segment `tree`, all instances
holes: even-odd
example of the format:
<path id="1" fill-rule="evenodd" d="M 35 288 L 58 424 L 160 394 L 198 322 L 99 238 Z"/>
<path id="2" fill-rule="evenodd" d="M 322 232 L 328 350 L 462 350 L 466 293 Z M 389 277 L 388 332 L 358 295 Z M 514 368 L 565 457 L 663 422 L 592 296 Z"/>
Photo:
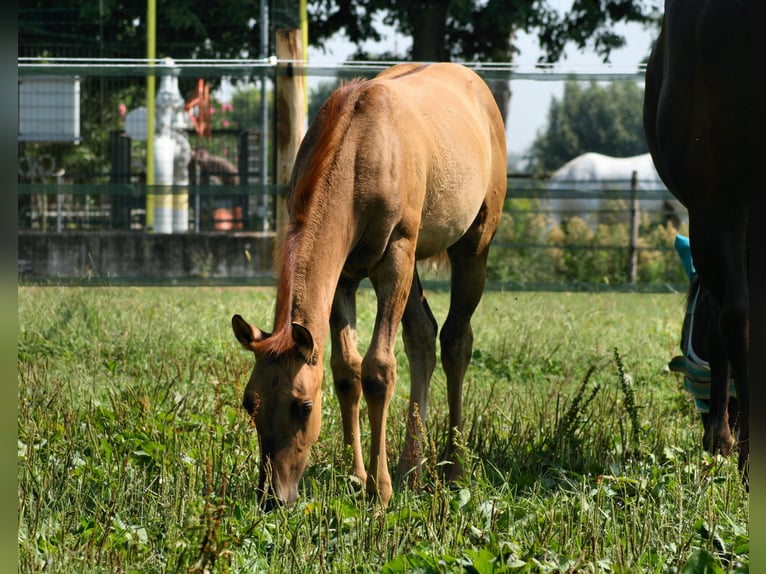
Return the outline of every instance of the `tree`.
<path id="1" fill-rule="evenodd" d="M 376 18 L 382 15 L 382 22 L 413 38 L 413 45 L 408 57 L 416 61 L 511 61 L 514 53 L 512 38 L 517 31 L 536 32 L 546 56 L 545 61 L 554 62 L 560 59 L 567 42 L 571 41 L 580 49 L 592 49 L 607 61 L 612 50 L 624 45 L 625 39 L 613 32 L 614 23 L 623 22 L 652 23 L 659 17 L 645 0 L 574 0 L 571 10 L 563 15 L 546 0 L 447 0 L 425 1 L 381 0 L 309 0 L 309 42 L 317 47 L 341 30 L 359 47 L 368 39 L 381 40 L 381 33 L 376 27 Z M 357 57 L 371 57 L 360 50 Z"/>
<path id="2" fill-rule="evenodd" d="M 625 81 L 612 82 L 604 86 L 594 82 L 584 85 L 574 80 L 567 80 L 562 100 L 552 99 L 549 109 L 546 129 L 535 138 L 531 151 L 531 172 L 540 174 L 552 171 L 577 156 L 587 152 L 596 152 L 618 157 L 624 157 L 646 153 L 648 149 L 646 144 L 642 121 L 643 91 L 635 82 Z"/>
<path id="3" fill-rule="evenodd" d="M 22 57 L 135 58 L 146 58 L 147 26 L 147 0 L 58 0 L 53 3 L 46 0 L 27 0 L 18 7 L 18 55 Z M 259 56 L 260 29 L 256 19 L 259 13 L 260 0 L 228 0 L 224 3 L 201 0 L 174 0 L 158 3 L 156 14 L 157 21 L 156 56 L 178 59 L 202 58 L 221 59 Z M 25 146 L 24 154 L 46 153 L 54 157 L 59 165 L 67 165 L 67 176 L 76 174 L 85 179 L 92 179 L 92 173 L 107 173 L 109 165 L 109 132 L 120 124 L 117 115 L 118 104 L 125 104 L 130 109 L 145 102 L 145 83 L 137 78 L 86 77 L 81 80 L 81 106 L 83 110 L 98 110 L 98 113 L 83 113 L 81 129 L 84 141 L 80 146 L 39 144 Z M 196 85 L 197 77 L 181 77 L 179 90 L 186 97 Z M 221 77 L 206 78 L 213 89 L 220 84 Z"/>
<path id="4" fill-rule="evenodd" d="M 18 9 L 18 43 L 20 56 L 62 56 L 128 58 L 146 57 L 147 17 L 147 0 L 103 0 L 97 3 L 90 0 L 58 0 L 54 3 L 44 0 L 27 0 Z M 224 2 L 209 2 L 205 0 L 175 0 L 158 3 L 156 12 L 157 46 L 157 57 L 188 58 L 228 58 L 257 57 L 261 30 L 257 24 L 260 0 L 228 0 Z"/>
<path id="5" fill-rule="evenodd" d="M 359 46 L 369 39 L 381 39 L 380 21 L 413 38 L 412 50 L 404 57 L 419 61 L 451 60 L 511 62 L 514 54 L 513 34 L 521 30 L 538 34 L 547 61 L 558 61 L 567 42 L 571 41 L 579 48 L 591 49 L 608 59 L 611 50 L 624 44 L 624 39 L 612 32 L 616 22 L 652 22 L 658 15 L 645 6 L 649 0 L 574 0 L 570 11 L 562 14 L 552 6 L 552 0 L 337 0 L 309 0 L 309 42 L 318 47 L 340 30 Z M 54 3 L 44 0 L 28 0 L 18 8 L 18 36 L 19 56 L 44 56 L 142 58 L 146 56 L 146 0 L 60 0 Z M 226 59 L 258 56 L 260 52 L 260 0 L 228 0 L 224 3 L 204 0 L 175 0 L 157 4 L 157 57 Z M 82 83 L 82 97 L 100 103 L 101 108 L 116 109 L 128 96 L 140 98 L 143 86 L 129 94 L 123 89 L 102 81 Z M 274 5 L 271 21 L 274 26 L 297 26 L 298 0 L 285 0 Z M 107 158 L 105 136 L 116 123 L 113 119 L 102 117 L 89 133 L 97 156 Z M 510 93 L 509 82 L 502 79 L 490 83 L 505 118 Z M 180 77 L 181 94 L 188 94 L 194 86 L 196 78 Z M 212 77 L 207 79 L 214 89 L 221 79 Z M 361 53 L 355 57 L 373 59 L 374 55 Z M 400 55 L 382 54 L 383 59 Z"/>
<path id="6" fill-rule="evenodd" d="M 400 59 L 399 55 L 392 54 L 372 55 L 364 52 L 361 47 L 366 40 L 381 40 L 381 34 L 376 23 L 382 15 L 382 22 L 413 38 L 412 48 L 406 57 L 414 61 L 479 61 L 512 62 L 515 51 L 513 36 L 518 31 L 537 33 L 541 47 L 545 53 L 543 62 L 555 62 L 560 59 L 567 43 L 572 42 L 578 49 L 591 49 L 608 61 L 611 51 L 624 45 L 625 39 L 614 32 L 614 25 L 619 22 L 653 23 L 659 19 L 659 15 L 646 0 L 574 0 L 571 9 L 562 15 L 548 0 L 440 0 L 433 1 L 375 0 L 309 0 L 309 42 L 317 47 L 341 30 L 359 47 L 355 59 Z M 507 116 L 510 87 L 507 80 L 495 80 L 490 83 L 503 117 Z"/>

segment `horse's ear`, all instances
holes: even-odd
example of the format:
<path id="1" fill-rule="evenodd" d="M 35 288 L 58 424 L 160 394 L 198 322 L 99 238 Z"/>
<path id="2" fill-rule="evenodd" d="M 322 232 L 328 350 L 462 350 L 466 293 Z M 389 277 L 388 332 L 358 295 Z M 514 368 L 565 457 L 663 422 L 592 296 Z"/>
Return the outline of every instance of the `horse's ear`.
<path id="1" fill-rule="evenodd" d="M 311 332 L 304 326 L 294 322 L 292 325 L 292 334 L 298 350 L 308 365 L 317 365 L 318 359 L 317 352 Z"/>
<path id="2" fill-rule="evenodd" d="M 232 328 L 235 336 L 240 343 L 246 350 L 255 351 L 256 344 L 269 336 L 269 334 L 262 331 L 256 327 L 251 325 L 241 316 L 237 314 L 232 317 Z"/>

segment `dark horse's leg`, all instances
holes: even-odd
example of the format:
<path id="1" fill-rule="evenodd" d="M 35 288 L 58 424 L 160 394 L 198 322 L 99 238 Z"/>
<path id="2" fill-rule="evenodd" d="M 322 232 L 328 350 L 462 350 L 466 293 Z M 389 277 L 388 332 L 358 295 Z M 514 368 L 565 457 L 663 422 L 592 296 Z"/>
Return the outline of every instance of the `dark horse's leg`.
<path id="1" fill-rule="evenodd" d="M 436 345 L 437 323 L 424 296 L 422 288 L 416 268 L 402 323 L 404 344 L 410 367 L 410 400 L 406 424 L 406 434 L 403 448 L 397 468 L 398 478 L 407 478 L 411 486 L 416 483 L 420 475 L 420 464 L 423 457 L 422 451 L 425 439 L 422 433 L 424 429 L 427 416 L 428 397 L 430 382 L 436 363 Z"/>
<path id="2" fill-rule="evenodd" d="M 747 480 L 747 466 L 749 455 L 749 299 L 746 263 L 747 229 L 747 209 L 735 201 L 701 212 L 692 205 L 690 209 L 690 231 L 692 254 L 701 281 L 710 292 L 719 308 L 717 328 L 710 333 L 711 397 L 711 408 L 705 435 L 705 446 L 727 452 L 732 439 L 729 430 L 727 399 L 728 395 L 729 375 L 733 376 L 737 391 L 737 402 L 740 407 L 737 419 L 739 455 L 739 467 Z"/>

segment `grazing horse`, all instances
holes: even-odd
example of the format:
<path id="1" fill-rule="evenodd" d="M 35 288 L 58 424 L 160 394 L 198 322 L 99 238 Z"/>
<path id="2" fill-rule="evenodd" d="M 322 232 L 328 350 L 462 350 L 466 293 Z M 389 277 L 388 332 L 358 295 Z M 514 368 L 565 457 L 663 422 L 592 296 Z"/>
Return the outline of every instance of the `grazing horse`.
<path id="1" fill-rule="evenodd" d="M 507 185 L 504 123 L 489 88 L 476 73 L 458 64 L 441 63 L 429 65 L 403 64 L 390 67 L 371 80 L 357 80 L 340 86 L 327 100 L 308 130 L 297 154 L 287 204 L 290 219 L 281 250 L 274 331 L 266 333 L 235 314 L 231 322 L 238 342 L 255 354 L 255 365 L 242 402 L 256 423 L 261 453 L 258 495 L 270 507 L 276 499 L 292 504 L 312 446 L 320 431 L 324 344 L 329 330 L 333 381 L 341 409 L 344 440 L 353 456 L 351 472 L 364 483 L 369 497 L 386 504 L 393 493 L 386 455 L 386 419 L 396 380 L 395 342 L 400 322 L 410 368 L 411 390 L 405 442 L 397 471 L 418 473 L 429 383 L 436 361 L 437 323 L 424 297 L 415 262 L 446 253 L 451 265 L 451 302 L 439 339 L 448 392 L 450 438 L 447 449 L 447 479 L 457 478 L 461 470 L 454 445 L 462 424 L 461 405 L 463 380 L 472 352 L 471 318 L 483 294 L 488 251 L 501 215 Z M 356 347 L 356 293 L 361 281 L 368 276 L 377 296 L 377 312 L 371 342 L 363 359 Z M 370 427 L 369 465 L 365 470 L 359 431 L 360 399 L 363 393 L 367 404 Z"/>
<path id="2" fill-rule="evenodd" d="M 688 208 L 692 256 L 701 284 L 711 297 L 717 322 L 716 328 L 709 330 L 708 347 L 711 372 L 711 402 L 705 433 L 706 448 L 727 452 L 732 441 L 727 409 L 730 376 L 734 378 L 739 406 L 738 421 L 739 469 L 748 485 L 749 441 L 749 320 L 748 267 L 748 215 L 752 190 L 761 186 L 756 175 L 764 152 L 764 137 L 763 82 L 756 71 L 762 69 L 763 42 L 760 28 L 763 18 L 761 0 L 667 0 L 661 33 L 651 53 L 646 72 L 644 119 L 648 145 L 659 174 L 669 190 Z"/>

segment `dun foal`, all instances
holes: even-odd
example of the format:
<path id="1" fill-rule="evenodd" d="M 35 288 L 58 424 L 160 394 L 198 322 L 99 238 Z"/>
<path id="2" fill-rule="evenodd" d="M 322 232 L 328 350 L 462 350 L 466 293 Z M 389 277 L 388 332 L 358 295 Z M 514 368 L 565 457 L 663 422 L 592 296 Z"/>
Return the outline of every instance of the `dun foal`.
<path id="1" fill-rule="evenodd" d="M 487 84 L 466 66 L 444 63 L 430 65 L 404 64 L 391 67 L 373 79 L 342 84 L 325 102 L 299 148 L 288 198 L 289 226 L 283 244 L 273 332 L 265 332 L 235 315 L 231 322 L 238 341 L 255 355 L 255 366 L 244 394 L 244 406 L 255 421 L 261 449 L 259 493 L 269 501 L 294 502 L 311 447 L 320 433 L 324 346 L 329 332 L 334 386 L 340 404 L 345 441 L 353 455 L 351 473 L 363 481 L 369 496 L 387 504 L 393 493 L 386 455 L 386 419 L 396 380 L 395 342 L 400 322 L 410 367 L 411 391 L 405 443 L 398 467 L 401 474 L 418 468 L 429 383 L 435 365 L 437 325 L 423 294 L 415 262 L 446 252 L 451 264 L 451 305 L 440 335 L 442 363 L 447 378 L 450 438 L 447 455 L 447 479 L 461 473 L 454 451 L 455 432 L 461 430 L 462 383 L 472 352 L 471 318 L 483 294 L 488 250 L 499 221 L 506 190 L 506 146 L 503 120 Z M 356 347 L 356 293 L 362 278 L 370 278 L 378 300 L 373 336 L 364 358 Z M 369 461 L 365 469 L 359 432 L 360 400 L 363 394 L 368 406 L 370 430 Z"/>

